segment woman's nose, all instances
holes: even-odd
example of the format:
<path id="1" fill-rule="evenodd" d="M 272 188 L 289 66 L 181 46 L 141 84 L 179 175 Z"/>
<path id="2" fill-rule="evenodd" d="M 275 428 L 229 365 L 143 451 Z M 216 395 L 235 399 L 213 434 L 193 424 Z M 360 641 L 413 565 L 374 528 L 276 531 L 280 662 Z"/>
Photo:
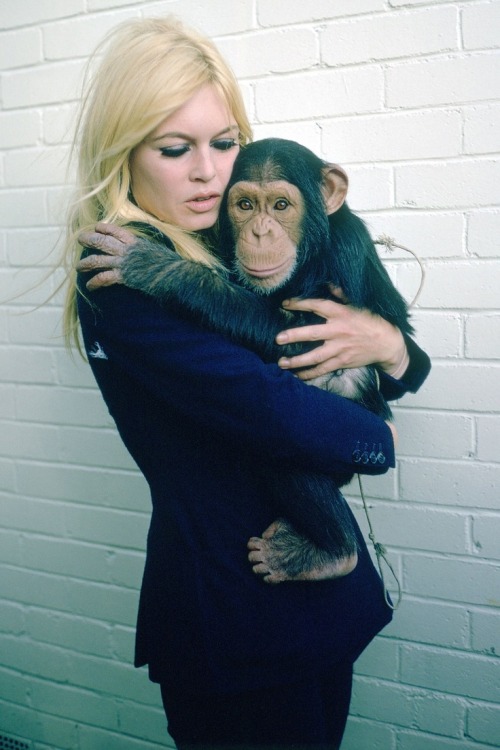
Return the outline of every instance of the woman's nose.
<path id="1" fill-rule="evenodd" d="M 211 148 L 206 149 L 199 149 L 196 153 L 191 172 L 191 178 L 194 180 L 199 180 L 206 182 L 210 180 L 215 176 L 216 172 L 214 161 L 214 156 Z"/>

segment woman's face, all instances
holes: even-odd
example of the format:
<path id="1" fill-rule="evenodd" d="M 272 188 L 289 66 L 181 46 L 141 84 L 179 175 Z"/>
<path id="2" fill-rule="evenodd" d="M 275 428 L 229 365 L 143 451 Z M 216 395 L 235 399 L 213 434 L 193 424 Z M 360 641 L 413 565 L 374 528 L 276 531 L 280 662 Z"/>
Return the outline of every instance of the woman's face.
<path id="1" fill-rule="evenodd" d="M 238 140 L 239 130 L 234 118 L 213 86 L 205 85 L 173 114 L 165 119 L 132 153 L 130 165 L 133 196 L 138 207 L 161 220 L 191 231 L 205 229 L 214 225 L 218 216 L 222 196 L 230 177 L 233 165 L 239 149 Z"/>

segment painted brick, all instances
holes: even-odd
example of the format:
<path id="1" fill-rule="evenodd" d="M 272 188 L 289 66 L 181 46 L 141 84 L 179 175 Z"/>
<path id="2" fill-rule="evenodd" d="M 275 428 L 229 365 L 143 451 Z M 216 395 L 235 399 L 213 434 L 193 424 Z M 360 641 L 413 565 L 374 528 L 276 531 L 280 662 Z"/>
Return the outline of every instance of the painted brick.
<path id="1" fill-rule="evenodd" d="M 398 407 L 396 414 L 396 424 L 399 438 L 398 447 L 398 457 L 425 457 L 430 455 L 436 458 L 458 460 L 470 457 L 474 447 L 473 419 L 469 417 L 447 413 L 422 413 Z M 448 437 L 443 442 L 443 435 Z"/>
<path id="2" fill-rule="evenodd" d="M 437 736 L 432 734 L 414 733 L 408 730 L 398 733 L 398 750 L 491 750 L 491 746 L 481 745 L 472 740 L 470 742 L 462 738 L 455 740 Z"/>
<path id="3" fill-rule="evenodd" d="M 83 67 L 82 62 L 72 62 L 56 63 L 27 70 L 5 73 L 3 77 L 3 101 L 5 109 L 58 103 L 78 99 L 81 89 Z"/>
<path id="4" fill-rule="evenodd" d="M 432 308 L 473 309 L 498 309 L 498 290 L 500 283 L 500 268 L 498 263 L 490 260 L 456 261 L 448 260 L 442 263 L 437 262 L 427 263 L 425 281 L 419 300 L 419 305 Z M 416 272 L 415 266 L 405 266 L 398 270 L 398 284 L 404 284 L 409 276 L 412 282 Z"/>
<path id="5" fill-rule="evenodd" d="M 441 59 L 422 60 L 389 67 L 386 73 L 387 95 L 387 105 L 392 108 L 444 105 L 468 102 L 475 102 L 499 98 L 500 90 L 500 56 L 496 54 L 482 54 L 474 56 L 458 56 Z"/>
<path id="6" fill-rule="evenodd" d="M 271 122 L 312 118 L 327 115 L 331 116 L 362 112 L 380 111 L 382 104 L 383 79 L 381 71 L 375 67 L 365 69 L 350 69 L 343 71 L 317 71 L 313 73 L 296 74 L 288 77 L 257 81 L 255 88 L 256 94 L 256 112 L 259 120 Z"/>
<path id="7" fill-rule="evenodd" d="M 226 0 L 213 0 L 209 3 L 192 2 L 188 3 L 183 0 L 176 0 L 172 2 L 168 1 L 161 6 L 165 14 L 177 14 L 184 22 L 201 30 L 206 34 L 215 37 L 226 34 L 232 34 L 252 30 L 254 26 L 254 14 L 253 3 L 249 0 L 245 0 L 231 4 L 229 12 Z M 159 6 L 154 3 L 151 7 L 152 12 L 155 16 Z"/>
<path id="8" fill-rule="evenodd" d="M 494 153 L 500 151 L 500 106 L 477 107 L 465 111 L 464 132 L 464 153 L 471 154 Z"/>
<path id="9" fill-rule="evenodd" d="M 397 167 L 395 171 L 396 189 L 396 200 L 398 205 L 422 208 L 443 208 L 491 206 L 500 201 L 500 162 L 488 159 L 472 162 L 451 162 L 440 164 L 423 164 Z"/>
<path id="10" fill-rule="evenodd" d="M 366 676 L 389 680 L 397 680 L 399 673 L 399 646 L 394 642 L 385 638 L 377 637 L 371 646 L 359 658 L 355 664 L 355 674 L 359 676 Z"/>
<path id="11" fill-rule="evenodd" d="M 472 739 L 489 744 L 499 747 L 500 743 L 500 706 L 495 706 L 473 705 L 468 710 L 468 734 Z"/>
<path id="12" fill-rule="evenodd" d="M 468 231 L 468 248 L 471 253 L 480 257 L 492 257 L 496 258 L 500 257 L 500 213 L 481 211 L 470 213 Z"/>
<path id="13" fill-rule="evenodd" d="M 51 716 L 42 716 L 33 711 L 30 707 L 15 706 L 6 702 L 2 707 L 2 730 L 8 735 L 15 734 L 21 738 L 28 738 L 36 742 L 39 740 L 48 744 L 48 750 L 74 750 L 78 741 L 78 727 L 72 722 Z M 47 750 L 47 745 L 41 745 L 37 747 Z"/>
<path id="14" fill-rule="evenodd" d="M 370 211 L 391 208 L 393 205 L 393 180 L 392 171 L 388 168 L 374 166 L 376 167 L 355 167 L 347 169 L 349 177 L 349 204 L 354 211 Z"/>
<path id="15" fill-rule="evenodd" d="M 469 641 L 469 613 L 461 606 L 453 605 L 437 601 L 428 601 L 416 598 L 405 592 L 401 603 L 393 620 L 383 631 L 383 636 L 397 639 L 453 648 L 466 649 Z"/>
<path id="16" fill-rule="evenodd" d="M 466 356 L 471 358 L 500 359 L 500 315 L 475 315 L 467 318 L 466 323 Z"/>
<path id="17" fill-rule="evenodd" d="M 26 227 L 42 225 L 46 224 L 46 210 L 43 190 L 35 189 L 29 191 L 23 190 L 0 191 L 0 227 L 18 227 L 22 228 Z M 1 297 L 5 300 L 5 294 Z"/>
<path id="18" fill-rule="evenodd" d="M 381 14 L 369 17 L 331 23 L 321 34 L 322 58 L 326 64 L 332 66 L 395 58 L 404 58 L 457 49 L 458 10 L 453 7 L 442 7 L 405 13 Z"/>
<path id="19" fill-rule="evenodd" d="M 496 611 L 480 610 L 472 610 L 471 615 L 472 644 L 473 649 L 491 655 L 500 655 L 500 609 Z"/>
<path id="20" fill-rule="evenodd" d="M 496 365 L 491 365 L 486 368 L 480 365 L 444 364 L 435 361 L 431 373 L 423 388 L 415 395 L 405 397 L 405 406 L 414 406 L 442 410 L 457 410 L 461 412 L 469 410 L 475 410 L 488 413 L 498 411 L 500 396 L 497 392 L 497 387 L 499 374 Z"/>
<path id="21" fill-rule="evenodd" d="M 498 578 L 500 571 L 499 563 L 490 563 L 472 558 L 466 561 L 458 559 L 448 559 L 426 555 L 413 555 L 407 554 L 404 561 L 404 574 L 405 588 L 414 595 L 460 603 L 465 603 L 483 606 L 500 607 L 500 599 L 498 587 Z"/>
<path id="22" fill-rule="evenodd" d="M 279 137 L 297 141 L 311 150 L 319 156 L 328 160 L 328 156 L 322 151 L 321 142 L 321 131 L 316 123 L 310 122 L 294 122 L 290 123 L 280 123 L 278 127 L 274 124 L 258 124 L 253 127 L 254 137 L 255 140 L 260 140 L 264 138 L 279 136 Z"/>
<path id="23" fill-rule="evenodd" d="M 378 538 L 385 544 L 405 549 L 436 550 L 446 553 L 454 553 L 461 554 L 466 553 L 466 515 L 432 509 L 407 506 L 400 502 L 391 504 L 381 503 L 374 503 L 370 510 L 370 516 Z"/>
<path id="24" fill-rule="evenodd" d="M 288 23 L 306 22 L 317 21 L 335 17 L 348 16 L 348 17 L 373 11 L 379 11 L 384 9 L 384 0 L 336 0 L 335 4 L 327 0 L 315 0 L 314 4 L 307 6 L 300 0 L 287 0 L 286 11 L 286 18 Z M 263 25 L 283 25 L 283 0 L 257 0 L 259 22 Z"/>
<path id="25" fill-rule="evenodd" d="M 32 65 L 38 63 L 42 60 L 42 55 L 41 34 L 39 29 L 35 28 L 31 28 L 0 34 L 0 70 L 5 70 Z M 0 23 L 0 28 L 4 28 Z"/>
<path id="26" fill-rule="evenodd" d="M 62 334 L 61 327 L 61 315 L 59 310 L 47 308 L 39 311 L 37 315 L 29 314 L 33 310 L 25 310 L 23 314 L 17 310 L 8 316 L 9 341 L 14 344 L 40 344 L 41 341 L 45 341 L 49 344 L 62 344 L 61 338 Z"/>
<path id="27" fill-rule="evenodd" d="M 166 721 L 164 712 L 158 708 L 124 702 L 118 705 L 118 715 L 121 729 L 124 733 L 153 742 L 161 742 L 165 737 Z M 133 707 L 134 715 L 130 711 Z"/>
<path id="28" fill-rule="evenodd" d="M 414 309 L 412 313 L 412 322 L 416 332 L 416 336 L 420 344 L 432 359 L 437 358 L 451 358 L 455 359 L 462 354 L 463 346 L 463 322 L 461 316 L 456 313 L 447 313 L 440 311 L 429 311 Z"/>
<path id="29" fill-rule="evenodd" d="M 72 578 L 81 578 L 105 583 L 110 581 L 107 566 L 108 550 L 103 547 L 62 539 L 55 539 L 51 537 L 41 537 L 33 536 L 23 542 L 23 561 L 26 568 L 57 575 L 66 575 Z"/>
<path id="30" fill-rule="evenodd" d="M 486 461 L 498 461 L 498 445 L 500 445 L 500 415 L 486 415 L 478 417 L 476 421 L 477 425 L 477 456 L 479 460 Z"/>
<path id="31" fill-rule="evenodd" d="M 53 424 L 104 427 L 108 427 L 112 425 L 111 417 L 103 406 L 102 399 L 95 389 L 83 389 L 75 392 L 63 387 L 45 388 L 37 385 L 32 387 L 22 386 L 16 390 L 16 412 L 19 419 L 35 422 L 46 422 Z"/>
<path id="32" fill-rule="evenodd" d="M 0 630 L 3 632 L 19 636 L 24 632 L 26 626 L 25 622 L 26 610 L 21 606 L 3 600 L 0 604 Z"/>
<path id="33" fill-rule="evenodd" d="M 473 542 L 481 557 L 500 560 L 500 547 L 499 543 L 500 523 L 500 515 L 487 515 L 485 514 L 473 519 Z"/>
<path id="34" fill-rule="evenodd" d="M 53 382 L 52 366 L 52 360 L 50 351 L 40 349 L 36 350 L 18 347 L 10 349 L 10 357 L 4 356 L 0 357 L 0 380 L 5 382 L 38 383 L 49 383 Z"/>
<path id="35" fill-rule="evenodd" d="M 399 466 L 402 499 L 425 503 L 463 507 L 498 509 L 498 489 L 500 477 L 500 466 L 496 464 L 483 464 L 471 461 L 457 462 L 453 463 L 444 461 L 424 460 L 417 461 L 400 459 Z"/>
<path id="36" fill-rule="evenodd" d="M 358 706 L 360 715 L 378 721 L 388 721 L 399 726 L 415 728 L 425 731 L 431 731 L 445 735 L 458 737 L 462 735 L 465 722 L 465 706 L 457 700 L 411 688 L 404 688 L 396 683 L 383 683 L 365 680 L 358 680 L 354 687 L 354 698 Z"/>
<path id="37" fill-rule="evenodd" d="M 18 460 L 19 474 L 19 490 L 21 494 L 41 498 L 50 498 L 65 501 L 116 508 L 150 511 L 149 495 L 144 478 L 137 472 L 100 471 L 93 467 L 66 466 L 62 464 L 24 463 Z"/>
<path id="38" fill-rule="evenodd" d="M 84 10 L 84 0 L 24 0 L 23 3 L 7 4 L 1 6 L 0 13 L 0 28 L 12 28 L 18 26 L 23 26 L 27 24 L 36 24 L 54 19 L 74 15 Z"/>
<path id="39" fill-rule="evenodd" d="M 167 748 L 174 750 L 175 746 L 173 740 L 165 734 L 165 739 L 160 743 L 151 743 L 142 739 L 138 739 L 122 734 L 116 734 L 87 725 L 79 727 L 79 750 L 158 750 L 161 748 Z"/>
<path id="40" fill-rule="evenodd" d="M 463 216 L 458 213 L 414 213 L 398 209 L 397 213 L 369 214 L 363 217 L 370 229 L 372 235 L 375 239 L 381 235 L 386 235 L 394 239 L 397 243 L 407 247 L 417 254 L 420 259 L 424 261 L 428 258 L 459 257 L 463 256 L 464 250 L 463 246 L 465 221 Z M 405 252 L 397 249 L 383 257 L 394 257 L 408 258 Z"/>
<path id="41" fill-rule="evenodd" d="M 36 144 L 40 136 L 41 129 L 39 112 L 31 110 L 8 112 L 0 114 L 0 141 L 2 145 L 2 149 L 13 148 L 17 148 L 23 146 L 32 146 Z"/>
<path id="42" fill-rule="evenodd" d="M 38 227 L 26 229 L 19 227 L 12 230 L 7 230 L 6 235 L 7 256 L 10 266 L 35 266 L 39 267 L 48 265 L 53 268 L 58 259 L 55 249 L 60 236 L 59 230 Z M 35 315 L 29 315 L 29 319 L 33 321 Z"/>
<path id="43" fill-rule="evenodd" d="M 5 157 L 5 184 L 15 188 L 23 186 L 54 185 L 63 184 L 65 180 L 66 165 L 68 152 L 66 147 L 46 148 L 40 149 L 25 149 L 21 151 L 9 151 Z"/>
<path id="44" fill-rule="evenodd" d="M 116 10 L 114 13 L 84 16 L 58 22 L 43 27 L 43 45 L 45 57 L 49 61 L 80 57 L 85 57 L 91 54 L 109 31 L 118 24 L 139 15 L 137 11 L 132 9 L 123 11 Z"/>
<path id="45" fill-rule="evenodd" d="M 411 159 L 428 159 L 434 156 L 459 156 L 462 148 L 462 119 L 459 112 L 435 110 L 418 112 L 380 114 L 373 116 L 354 116 L 348 119 L 336 119 L 322 125 L 325 148 L 329 152 L 338 154 L 337 158 L 339 162 L 344 163 L 393 161 Z"/>
<path id="46" fill-rule="evenodd" d="M 497 1 L 488 3 L 480 3 L 470 7 L 465 6 L 462 11 L 462 34 L 465 49 L 475 49 L 496 48 L 498 45 L 498 30 L 500 27 L 500 3 Z"/>
<path id="47" fill-rule="evenodd" d="M 361 720 L 356 717 L 351 715 L 348 721 L 345 735 L 343 741 L 343 750 L 359 750 L 362 748 L 370 748 L 370 750 L 395 750 L 396 746 L 396 735 L 393 729 L 385 724 L 378 724 L 364 720 Z"/>
<path id="48" fill-rule="evenodd" d="M 43 139 L 46 144 L 51 145 L 58 145 L 62 143 L 71 143 L 73 138 L 76 119 L 77 105 L 74 103 L 63 106 L 45 107 L 43 114 Z"/>
<path id="49" fill-rule="evenodd" d="M 69 614 L 42 609 L 30 608 L 26 616 L 26 630 L 33 640 L 54 645 L 63 648 L 104 657 L 112 655 L 111 648 L 111 625 L 84 617 L 77 617 L 73 613 Z"/>
<path id="50" fill-rule="evenodd" d="M 317 40 L 313 29 L 295 28 L 280 31 L 264 32 L 255 33 L 244 39 L 236 38 L 223 39 L 218 45 L 225 58 L 229 61 L 238 78 L 256 77 L 270 73 L 283 73 L 302 70 L 310 68 L 317 64 L 319 58 Z M 294 56 L 287 55 L 289 48 L 294 50 Z"/>
<path id="51" fill-rule="evenodd" d="M 402 671 L 403 677 L 408 683 L 422 687 L 484 700 L 498 700 L 500 689 L 498 681 L 498 660 L 475 655 L 409 646 L 402 648 Z"/>
<path id="52" fill-rule="evenodd" d="M 32 706 L 35 711 L 45 711 L 60 717 L 80 722 L 87 722 L 97 726 L 104 726 L 114 730 L 118 729 L 118 720 L 116 703 L 111 699 L 88 691 L 82 691 L 63 685 L 47 685 L 45 681 L 34 680 L 31 684 Z"/>

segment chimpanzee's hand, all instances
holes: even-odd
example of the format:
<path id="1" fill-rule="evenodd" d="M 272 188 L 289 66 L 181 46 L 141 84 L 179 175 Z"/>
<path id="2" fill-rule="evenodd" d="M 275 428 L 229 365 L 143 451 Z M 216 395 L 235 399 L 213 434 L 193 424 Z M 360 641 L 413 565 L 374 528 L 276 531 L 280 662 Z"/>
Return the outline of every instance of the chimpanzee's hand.
<path id="1" fill-rule="evenodd" d="M 302 355 L 281 358 L 277 363 L 284 369 L 300 369 L 295 373 L 303 380 L 308 380 L 337 370 L 376 364 L 390 374 L 398 369 L 406 354 L 406 346 L 401 331 L 383 318 L 368 311 L 350 306 L 344 296 L 341 289 L 336 288 L 333 293 L 341 302 L 326 299 L 288 300 L 284 306 L 288 310 L 298 310 L 312 312 L 325 319 L 324 323 L 285 330 L 276 339 L 278 344 L 288 344 L 300 341 L 323 341 L 321 345 Z M 398 373 L 398 378 L 404 373 Z"/>
<path id="2" fill-rule="evenodd" d="M 77 238 L 81 245 L 101 250 L 104 254 L 98 254 L 90 255 L 79 261 L 76 267 L 77 271 L 84 272 L 99 270 L 86 285 L 87 289 L 94 290 L 101 287 L 123 282 L 120 266 L 122 265 L 125 256 L 129 250 L 137 241 L 137 236 L 125 228 L 101 222 L 95 225 L 94 231 L 82 231 Z"/>

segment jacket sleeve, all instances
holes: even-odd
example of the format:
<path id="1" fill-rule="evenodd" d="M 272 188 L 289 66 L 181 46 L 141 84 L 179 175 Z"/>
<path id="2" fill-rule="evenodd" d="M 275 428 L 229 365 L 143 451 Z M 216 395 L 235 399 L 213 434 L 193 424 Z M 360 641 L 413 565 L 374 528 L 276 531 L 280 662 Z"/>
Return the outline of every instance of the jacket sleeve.
<path id="1" fill-rule="evenodd" d="M 79 302 L 80 320 L 87 354 L 97 350 L 115 366 L 178 412 L 181 420 L 183 414 L 233 441 L 237 441 L 273 461 L 291 461 L 309 470 L 323 472 L 351 471 L 372 474 L 382 474 L 395 464 L 394 447 L 391 432 L 383 420 L 351 401 L 303 383 L 274 364 L 266 364 L 255 354 L 217 334 L 205 330 L 172 311 L 163 309 L 142 293 L 117 285 L 101 289 L 89 296 L 91 304 L 82 297 Z M 385 464 L 361 464 L 355 460 L 361 450 L 382 452 L 385 457 Z"/>
<path id="2" fill-rule="evenodd" d="M 380 370 L 380 389 L 386 400 L 393 400 L 401 397 L 408 392 L 415 393 L 419 389 L 426 379 L 431 369 L 431 361 L 427 354 L 407 335 L 404 336 L 409 356 L 409 364 L 405 373 L 402 378 L 398 380 Z"/>

